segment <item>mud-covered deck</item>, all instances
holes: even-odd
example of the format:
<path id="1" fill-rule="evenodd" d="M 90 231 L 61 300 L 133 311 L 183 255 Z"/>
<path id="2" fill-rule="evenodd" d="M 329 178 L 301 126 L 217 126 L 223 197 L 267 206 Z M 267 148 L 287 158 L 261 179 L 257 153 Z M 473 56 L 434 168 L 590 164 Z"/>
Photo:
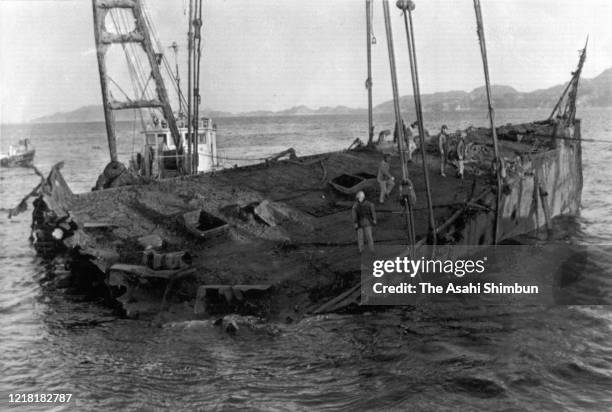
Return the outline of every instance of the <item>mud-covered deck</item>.
<path id="1" fill-rule="evenodd" d="M 330 153 L 224 170 L 215 173 L 184 177 L 75 195 L 70 192 L 58 169 L 51 173 L 42 199 L 61 221 L 69 211 L 61 243 L 93 263 L 87 270 L 94 271 L 108 283 L 112 265 L 117 263 L 142 265 L 143 253 L 149 243 L 158 253 L 186 251 L 190 254 L 190 273 L 174 285 L 172 294 L 164 293 L 164 279 L 138 280 L 137 289 L 146 294 L 132 294 L 122 302 L 128 312 L 159 311 L 159 300 L 193 301 L 201 285 L 271 285 L 274 298 L 266 300 L 266 308 L 244 308 L 240 302 L 229 310 L 285 317 L 300 315 L 358 282 L 360 257 L 356 245 L 350 210 L 354 195 L 342 194 L 328 183 L 339 175 L 375 174 L 382 157 L 380 150 L 363 149 Z M 440 159 L 434 152 L 435 140 L 429 145 L 426 156 L 431 184 L 436 227 L 442 227 L 437 240 L 444 243 L 492 243 L 490 225 L 495 207 L 496 185 L 491 170 L 493 156 L 488 129 L 477 129 L 470 134 L 470 154 L 463 181 L 456 176 L 454 166 L 447 166 L 447 177 L 440 176 Z M 536 154 L 554 153 L 550 125 L 533 126 L 514 127 L 501 135 L 501 147 L 510 175 L 520 179 L 522 160 Z M 377 249 L 386 244 L 408 244 L 405 217 L 397 195 L 397 187 L 385 204 L 378 204 L 378 187 L 374 179 L 364 187 L 368 198 L 376 204 L 378 221 L 374 234 Z M 408 170 L 417 195 L 414 216 L 416 239 L 424 241 L 429 228 L 424 179 L 420 154 L 416 154 Z M 211 236 L 200 236 L 184 217 L 202 211 L 207 212 L 212 222 L 227 223 L 227 230 L 218 230 Z M 398 184 L 401 180 L 400 157 L 395 153 L 391 159 L 391 171 Z M 473 216 L 455 220 L 453 225 L 443 226 L 461 213 Z M 532 221 L 533 208 L 528 205 L 526 220 Z M 183 309 L 193 313 L 193 305 L 182 305 Z M 475 223 L 467 228 L 469 218 Z"/>

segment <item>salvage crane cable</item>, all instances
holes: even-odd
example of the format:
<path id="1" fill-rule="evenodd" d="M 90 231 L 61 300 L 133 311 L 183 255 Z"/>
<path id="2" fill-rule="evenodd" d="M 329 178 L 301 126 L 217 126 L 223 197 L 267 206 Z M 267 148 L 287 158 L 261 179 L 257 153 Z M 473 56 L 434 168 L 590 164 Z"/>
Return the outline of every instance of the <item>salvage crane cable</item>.
<path id="1" fill-rule="evenodd" d="M 148 87 L 152 79 L 152 74 L 146 75 L 147 71 L 145 70 L 144 65 L 137 56 L 137 47 L 132 43 L 121 43 L 124 52 L 128 67 L 130 76 L 134 90 L 134 97 L 149 100 L 153 100 L 157 97 L 153 90 Z M 160 66 L 163 62 L 163 67 L 169 75 L 177 95 L 179 102 L 185 102 L 185 98 L 180 91 L 176 82 L 172 75 L 172 69 L 165 55 L 161 53 L 162 47 L 151 19 L 144 3 L 142 3 L 141 11 L 143 16 L 145 25 L 147 26 L 159 50 L 156 54 L 158 56 Z M 120 11 L 116 10 L 110 10 L 110 17 L 117 33 L 127 33 L 131 31 L 131 26 L 126 15 Z M 143 130 L 147 130 L 148 128 L 143 116 L 143 111 L 147 110 L 152 119 L 157 118 L 158 113 L 156 109 L 148 108 L 150 109 L 137 109 L 141 122 Z M 130 102 L 130 98 L 113 79 L 108 77 L 119 89 Z M 135 131 L 133 131 L 133 143 L 135 139 Z"/>
<path id="2" fill-rule="evenodd" d="M 144 81 L 145 75 L 144 67 L 136 56 L 135 50 L 135 46 L 132 44 L 121 43 L 122 48 L 125 56 L 135 98 L 140 100 L 153 98 L 150 91 L 148 94 L 148 88 L 151 78 L 151 74 L 146 81 Z M 125 14 L 117 10 L 110 10 L 109 13 L 116 32 L 119 33 L 129 32 L 129 23 Z M 147 126 L 143 114 L 144 109 L 134 109 L 134 126 L 132 132 L 132 152 L 129 156 L 134 156 L 135 150 L 136 128 L 136 115 L 140 120 L 142 130 L 146 130 Z M 117 87 L 121 90 L 120 86 L 115 83 Z M 129 95 L 125 97 L 130 100 Z M 150 116 L 153 112 L 149 110 Z"/>
<path id="3" fill-rule="evenodd" d="M 171 65 L 164 53 L 161 53 L 163 47 L 160 40 L 155 26 L 150 16 L 150 12 L 147 7 L 146 2 L 142 2 L 141 5 L 142 12 L 145 21 L 161 55 L 161 61 L 163 64 L 167 74 L 172 81 L 171 82 L 178 97 L 186 107 L 186 101 L 185 97 L 180 89 L 179 91 L 178 85 L 174 79 Z"/>
<path id="4" fill-rule="evenodd" d="M 121 45 L 125 55 L 133 90 L 135 98 L 139 95 L 138 82 L 140 85 L 140 79 L 137 72 L 131 57 L 126 48 L 126 43 L 121 43 Z M 141 126 L 144 130 L 146 127 L 142 111 L 143 110 L 139 109 L 134 111 L 134 115 L 132 133 L 132 153 L 129 155 L 133 156 L 135 152 L 136 128 L 136 117 L 140 117 Z M 109 14 L 116 31 L 119 33 L 123 32 L 118 20 L 118 18 L 122 18 L 123 21 L 127 28 L 127 22 L 125 17 L 123 14 L 119 13 L 117 19 L 114 14 L 115 10 L 111 10 Z M 143 97 L 146 89 L 146 85 L 143 89 L 141 86 Z M 125 96 L 130 100 L 129 96 Z M 119 87 L 118 83 L 116 87 Z"/>
<path id="5" fill-rule="evenodd" d="M 414 248 L 416 243 L 415 238 L 414 220 L 411 202 L 413 199 L 413 186 L 409 178 L 406 164 L 404 156 L 405 154 L 403 146 L 404 140 L 404 129 L 402 123 L 399 101 L 399 96 L 393 39 L 388 0 L 383 0 L 383 10 L 387 43 L 389 62 L 393 95 L 396 124 L 396 128 L 398 148 L 402 170 L 402 181 L 399 187 L 400 202 L 403 204 L 406 218 L 406 223 L 410 245 L 411 254 L 414 254 Z M 403 193 L 404 185 L 410 191 L 406 194 Z"/>
<path id="6" fill-rule="evenodd" d="M 410 0 L 406 0 L 397 2 L 397 7 L 402 10 L 404 19 L 411 69 L 411 74 L 415 107 L 418 125 L 420 143 L 421 147 L 425 147 L 425 138 L 424 125 L 421 102 L 420 90 L 416 52 L 415 39 L 413 28 L 412 11 L 415 7 L 414 2 Z M 424 178 L 429 216 L 429 224 L 433 245 L 435 246 L 437 242 L 437 234 L 431 192 L 431 187 L 426 159 L 425 151 L 421 149 L 423 173 Z M 408 23 L 408 16 L 410 20 L 410 26 Z"/>

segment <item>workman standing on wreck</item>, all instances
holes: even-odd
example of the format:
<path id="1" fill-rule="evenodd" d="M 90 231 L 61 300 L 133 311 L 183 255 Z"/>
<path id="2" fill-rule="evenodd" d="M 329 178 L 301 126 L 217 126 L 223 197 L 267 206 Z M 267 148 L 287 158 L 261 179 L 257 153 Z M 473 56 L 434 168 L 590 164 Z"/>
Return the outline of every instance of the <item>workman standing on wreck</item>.
<path id="1" fill-rule="evenodd" d="M 380 192 L 379 201 L 381 204 L 384 203 L 385 199 L 392 191 L 395 185 L 395 178 L 390 173 L 390 166 L 389 162 L 390 156 L 388 153 L 383 155 L 383 159 L 379 165 L 377 173 L 377 180 L 379 184 L 380 188 Z"/>
<path id="2" fill-rule="evenodd" d="M 407 157 L 407 162 L 410 163 L 413 161 L 412 156 L 417 148 L 416 142 L 419 137 L 419 133 L 417 127 L 419 122 L 415 121 L 410 126 L 406 127 L 405 132 L 405 146 Z"/>
<path id="3" fill-rule="evenodd" d="M 438 136 L 438 145 L 440 157 L 440 168 L 441 176 L 446 177 L 445 170 L 447 165 L 448 147 L 447 141 L 448 137 L 448 129 L 446 125 L 443 125 L 440 132 Z"/>
<path id="4" fill-rule="evenodd" d="M 370 252 L 374 252 L 374 242 L 372 232 L 372 226 L 377 224 L 375 207 L 374 204 L 365 199 L 365 194 L 363 191 L 359 191 L 356 195 L 356 200 L 352 208 L 352 217 L 355 229 L 357 233 L 357 243 L 360 254 L 363 252 L 364 242 L 364 235 L 367 242 L 368 248 Z"/>
<path id="5" fill-rule="evenodd" d="M 464 166 L 466 154 L 466 147 L 467 131 L 460 131 L 459 138 L 456 149 L 458 161 L 458 177 L 463 180 L 464 176 Z"/>

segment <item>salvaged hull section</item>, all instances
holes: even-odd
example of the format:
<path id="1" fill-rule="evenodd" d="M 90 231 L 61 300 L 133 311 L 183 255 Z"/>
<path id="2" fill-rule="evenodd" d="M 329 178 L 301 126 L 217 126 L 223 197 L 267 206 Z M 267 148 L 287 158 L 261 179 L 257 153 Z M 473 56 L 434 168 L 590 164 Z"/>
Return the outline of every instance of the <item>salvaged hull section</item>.
<path id="1" fill-rule="evenodd" d="M 359 300 L 359 258 L 350 213 L 355 185 L 374 201 L 378 198 L 378 188 L 372 178 L 382 157 L 379 150 L 362 148 L 224 170 L 213 174 L 203 174 L 73 195 L 57 167 L 52 169 L 35 202 L 32 228 L 35 248 L 43 254 L 69 261 L 71 279 L 97 296 L 103 295 L 130 316 L 173 315 L 181 317 L 207 316 L 222 313 L 252 314 L 282 320 L 294 319 L 307 314 L 341 309 Z M 500 146 L 507 168 L 500 204 L 498 242 L 550 224 L 552 217 L 579 213 L 582 185 L 580 122 L 562 128 L 550 121 L 499 127 Z M 438 243 L 466 245 L 493 244 L 498 184 L 491 171 L 492 147 L 489 129 L 468 130 L 469 152 L 464 179 L 440 176 L 440 156 L 429 151 L 426 158 L 430 174 Z M 403 210 L 396 197 L 377 207 L 378 224 L 374 232 L 377 249 L 409 242 Z M 422 244 L 432 240 L 429 233 L 422 166 L 419 160 L 407 166 L 418 197 L 413 206 L 416 238 Z M 391 158 L 391 173 L 401 178 L 401 167 L 398 155 Z"/>
<path id="2" fill-rule="evenodd" d="M 563 131 L 556 131 L 554 125 L 549 125 L 545 135 L 534 132 L 533 136 L 550 145 L 549 149 L 520 155 L 513 158 L 505 158 L 510 169 L 505 183 L 507 187 L 502 193 L 498 241 L 515 237 L 543 227 L 550 229 L 552 225 L 552 218 L 563 215 L 573 216 L 579 214 L 583 183 L 580 120 L 576 120 L 574 126 Z M 470 217 L 463 228 L 457 226 L 449 227 L 446 232 L 455 236 L 454 241 L 466 245 L 488 245 L 494 243 L 494 224 L 495 218 L 493 213 L 479 213 Z M 503 144 L 523 134 L 500 134 Z"/>

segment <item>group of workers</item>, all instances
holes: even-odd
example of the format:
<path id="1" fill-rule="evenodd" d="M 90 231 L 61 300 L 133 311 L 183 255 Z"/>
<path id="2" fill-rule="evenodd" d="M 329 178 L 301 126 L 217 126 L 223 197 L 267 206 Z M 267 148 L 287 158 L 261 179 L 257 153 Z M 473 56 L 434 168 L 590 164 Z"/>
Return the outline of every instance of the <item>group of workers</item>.
<path id="1" fill-rule="evenodd" d="M 354 227 L 357 233 L 357 241 L 359 252 L 363 252 L 365 240 L 370 252 L 374 252 L 374 242 L 371 228 L 377 224 L 375 205 L 367 200 L 363 191 L 359 191 L 356 195 L 356 200 L 352 209 L 352 216 Z M 450 158 L 453 157 L 458 162 L 458 177 L 464 178 L 464 165 L 466 154 L 467 131 L 457 131 L 457 141 L 456 148 L 451 155 L 449 151 L 449 140 L 450 136 L 447 125 L 443 125 L 437 137 L 440 160 L 440 175 L 446 178 L 446 169 Z M 379 201 L 382 205 L 390 195 L 395 185 L 395 178 L 390 171 L 390 153 L 384 153 L 377 172 L 377 180 L 379 184 Z M 412 161 L 412 155 L 418 147 L 418 141 L 417 122 L 412 123 L 408 128 L 402 120 L 402 126 L 404 130 L 404 147 L 406 151 L 408 163 Z M 379 142 L 383 140 L 385 136 L 391 134 L 387 129 L 379 134 Z M 399 129 L 396 126 L 393 141 L 397 142 Z"/>
<path id="2" fill-rule="evenodd" d="M 463 179 L 467 133 L 464 131 L 457 131 L 458 142 L 454 151 L 450 152 L 448 142 L 450 135 L 447 125 L 443 125 L 437 137 L 438 143 L 438 149 L 441 161 L 440 168 L 440 172 L 443 177 L 446 177 L 446 169 L 449 159 L 457 160 L 458 166 L 458 176 Z M 418 122 L 414 122 L 408 126 L 402 119 L 403 139 L 403 149 L 406 156 L 406 161 L 410 164 L 413 160 L 413 154 L 419 149 L 420 143 L 418 127 Z M 378 144 L 382 143 L 385 137 L 392 133 L 387 129 L 380 132 L 378 138 Z M 396 143 L 400 137 L 398 135 L 400 130 L 396 123 L 393 135 L 393 142 Z M 425 129 L 425 141 L 429 141 L 429 134 Z"/>
<path id="3" fill-rule="evenodd" d="M 442 177 L 446 177 L 446 167 L 448 164 L 449 159 L 458 161 L 458 178 L 459 176 L 462 180 L 464 176 L 464 169 L 466 157 L 467 142 L 467 132 L 459 129 L 456 133 L 457 138 L 458 138 L 455 150 L 451 152 L 449 149 L 448 138 L 449 140 L 448 126 L 443 125 L 438 136 L 438 148 L 441 160 L 440 172 Z"/>

